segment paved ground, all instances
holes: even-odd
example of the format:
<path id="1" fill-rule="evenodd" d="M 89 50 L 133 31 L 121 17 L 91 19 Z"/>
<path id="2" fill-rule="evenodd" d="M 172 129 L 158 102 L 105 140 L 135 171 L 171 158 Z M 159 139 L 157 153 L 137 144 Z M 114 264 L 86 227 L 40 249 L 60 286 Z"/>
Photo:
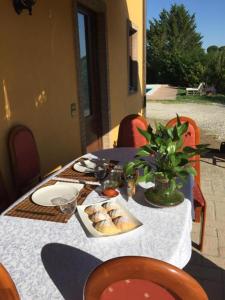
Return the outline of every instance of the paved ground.
<path id="1" fill-rule="evenodd" d="M 161 100 L 159 99 L 166 100 L 172 100 L 176 98 L 177 90 L 177 89 L 178 88 L 167 85 L 162 85 L 151 95 L 150 96 L 146 95 L 146 99 L 149 100 Z"/>
<path id="2" fill-rule="evenodd" d="M 210 158 L 202 158 L 201 165 L 201 178 L 202 190 L 206 199 L 207 205 L 207 215 L 205 240 L 203 254 L 194 248 L 191 260 L 185 269 L 188 272 L 198 280 L 206 290 L 210 300 L 225 300 L 225 155 L 224 161 L 220 160 L 213 160 L 214 155 Z M 165 123 L 170 119 L 174 117 L 176 112 L 181 115 L 189 116 L 196 120 L 201 129 L 202 134 L 202 143 L 212 142 L 214 148 L 218 148 L 221 140 L 225 140 L 225 122 L 224 118 L 225 114 L 225 106 L 219 105 L 182 104 L 164 104 L 148 101 L 146 110 L 149 120 L 159 120 Z M 198 243 L 200 228 L 199 224 L 193 222 L 192 241 Z"/>
<path id="3" fill-rule="evenodd" d="M 225 141 L 225 105 L 219 104 L 213 104 L 183 103 L 166 103 L 154 101 L 147 101 L 146 115 L 152 125 L 155 120 L 160 121 L 164 123 L 171 119 L 175 117 L 177 112 L 180 115 L 188 116 L 194 119 L 197 123 L 201 130 L 202 141 L 212 144 L 212 147 L 218 148 L 221 142 L 221 141 Z"/>
<path id="4" fill-rule="evenodd" d="M 206 231 L 203 253 L 200 253 L 193 248 L 192 259 L 186 267 L 186 271 L 196 278 L 202 285 L 205 289 L 208 295 L 210 300 L 225 300 L 225 159 L 223 162 L 218 160 L 214 166 L 212 158 L 202 158 L 201 165 L 201 187 L 207 202 L 207 208 Z M 193 223 L 192 240 L 198 244 L 200 227 L 198 223 Z"/>

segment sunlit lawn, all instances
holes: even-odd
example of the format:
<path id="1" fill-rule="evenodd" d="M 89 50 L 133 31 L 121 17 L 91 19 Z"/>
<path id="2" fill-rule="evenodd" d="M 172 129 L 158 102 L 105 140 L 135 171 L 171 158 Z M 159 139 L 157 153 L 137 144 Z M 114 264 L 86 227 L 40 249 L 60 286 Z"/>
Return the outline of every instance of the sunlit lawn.
<path id="1" fill-rule="evenodd" d="M 225 106 L 225 96 L 224 94 L 206 95 L 201 96 L 199 95 L 186 95 L 186 93 L 185 88 L 179 88 L 178 91 L 176 99 L 177 100 L 180 102 L 192 102 L 203 103 L 201 102 L 217 103 L 224 104 Z"/>

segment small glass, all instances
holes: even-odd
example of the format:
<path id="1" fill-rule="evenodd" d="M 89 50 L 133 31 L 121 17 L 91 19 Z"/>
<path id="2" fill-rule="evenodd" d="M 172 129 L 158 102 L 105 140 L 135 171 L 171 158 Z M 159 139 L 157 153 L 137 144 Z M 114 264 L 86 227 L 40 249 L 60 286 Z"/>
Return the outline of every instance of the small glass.
<path id="1" fill-rule="evenodd" d="M 97 164 L 94 170 L 94 175 L 96 179 L 100 180 L 104 179 L 107 173 L 107 165 L 104 160 L 99 160 L 97 163 Z"/>
<path id="2" fill-rule="evenodd" d="M 69 195 L 64 195 L 60 197 L 55 198 L 51 200 L 53 204 L 59 206 L 60 209 L 62 213 L 67 214 L 73 214 L 75 212 L 77 205 L 77 199 L 75 197 L 68 194 Z"/>
<path id="3" fill-rule="evenodd" d="M 118 185 L 117 181 L 110 179 L 105 180 L 102 184 L 102 186 L 103 190 L 111 188 L 111 189 L 115 189 L 119 186 Z"/>
<path id="4" fill-rule="evenodd" d="M 118 195 L 119 193 L 116 189 L 118 185 L 118 183 L 116 181 L 107 179 L 108 180 L 105 180 L 102 184 L 102 189 L 101 194 L 108 198 L 114 197 Z"/>
<path id="5" fill-rule="evenodd" d="M 109 175 L 109 180 L 115 181 L 117 183 L 117 187 L 119 187 L 123 185 L 123 180 L 122 178 L 123 174 L 123 170 L 114 168 L 113 171 L 112 169 Z"/>
<path id="6" fill-rule="evenodd" d="M 136 184 L 138 176 L 138 172 L 136 169 L 134 173 L 135 174 L 129 175 L 126 176 L 127 189 L 127 193 L 128 197 L 131 197 L 135 195 L 136 191 Z"/>
<path id="7" fill-rule="evenodd" d="M 128 197 L 133 197 L 131 196 L 135 195 L 136 189 L 136 181 L 133 179 L 128 179 L 127 182 L 127 193 Z"/>

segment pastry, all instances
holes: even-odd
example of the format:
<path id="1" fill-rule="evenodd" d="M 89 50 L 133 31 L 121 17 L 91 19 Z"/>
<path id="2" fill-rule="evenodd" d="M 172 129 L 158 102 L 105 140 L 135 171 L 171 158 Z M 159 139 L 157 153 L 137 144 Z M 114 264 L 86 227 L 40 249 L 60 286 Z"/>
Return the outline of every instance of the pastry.
<path id="1" fill-rule="evenodd" d="M 108 212 L 109 216 L 113 219 L 120 216 L 123 216 L 123 212 L 119 209 L 113 209 L 109 211 Z"/>
<path id="2" fill-rule="evenodd" d="M 95 222 L 95 223 L 106 219 L 109 218 L 106 212 L 102 211 L 96 211 L 98 212 L 93 213 L 95 214 L 89 215 L 90 220 L 93 222 Z"/>
<path id="3" fill-rule="evenodd" d="M 108 202 L 107 202 L 103 204 L 102 203 L 102 207 L 105 209 L 106 209 L 107 212 L 113 209 L 117 209 L 118 207 L 119 206 L 114 203 Z"/>
<path id="4" fill-rule="evenodd" d="M 89 205 L 91 206 L 87 206 L 84 210 L 86 214 L 87 213 L 89 215 L 91 215 L 98 211 L 102 211 L 103 212 L 105 211 L 103 207 L 95 205 Z"/>
<path id="5" fill-rule="evenodd" d="M 124 231 L 126 231 L 134 227 L 134 224 L 130 221 L 128 217 L 124 216 L 119 216 L 115 218 L 114 217 L 113 222 L 119 230 Z"/>
<path id="6" fill-rule="evenodd" d="M 105 219 L 107 220 L 103 220 L 98 222 L 93 225 L 95 229 L 105 234 L 114 234 L 118 232 L 118 231 L 116 227 L 111 220 L 112 219 Z"/>

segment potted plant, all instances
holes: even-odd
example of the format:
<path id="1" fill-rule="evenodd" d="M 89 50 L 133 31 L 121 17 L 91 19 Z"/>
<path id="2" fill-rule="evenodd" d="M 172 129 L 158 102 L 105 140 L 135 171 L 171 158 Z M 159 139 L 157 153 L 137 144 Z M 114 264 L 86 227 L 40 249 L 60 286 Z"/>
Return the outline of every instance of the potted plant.
<path id="1" fill-rule="evenodd" d="M 184 199 L 184 195 L 179 190 L 189 175 L 196 175 L 196 171 L 192 164 L 191 158 L 196 155 L 206 152 L 206 145 L 202 144 L 197 145 L 194 147 L 184 147 L 183 142 L 183 135 L 188 131 L 188 122 L 181 123 L 179 116 L 177 114 L 177 124 L 173 127 L 167 127 L 161 124 L 156 124 L 156 131 L 149 125 L 146 131 L 138 128 L 138 131 L 145 137 L 148 142 L 149 143 L 139 148 L 134 160 L 126 164 L 124 170 L 127 177 L 131 176 L 139 169 L 137 182 L 145 181 L 146 182 L 153 181 L 155 186 L 145 191 L 145 196 L 148 201 L 157 206 L 170 206 L 180 204 Z M 148 160 L 145 158 L 150 156 L 154 159 Z"/>

